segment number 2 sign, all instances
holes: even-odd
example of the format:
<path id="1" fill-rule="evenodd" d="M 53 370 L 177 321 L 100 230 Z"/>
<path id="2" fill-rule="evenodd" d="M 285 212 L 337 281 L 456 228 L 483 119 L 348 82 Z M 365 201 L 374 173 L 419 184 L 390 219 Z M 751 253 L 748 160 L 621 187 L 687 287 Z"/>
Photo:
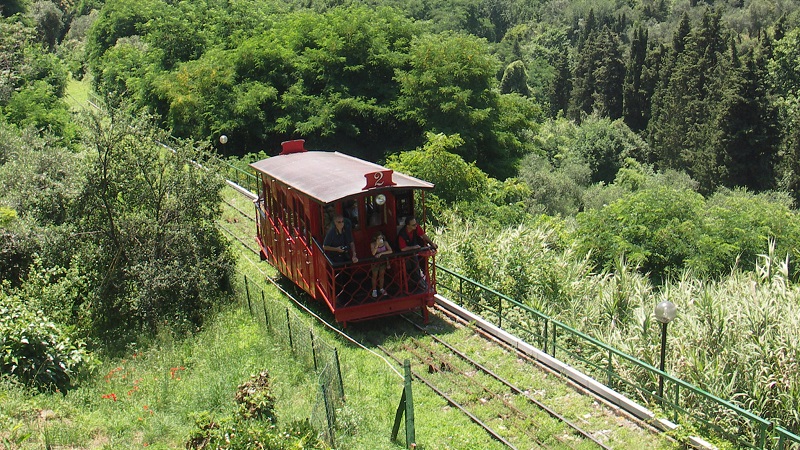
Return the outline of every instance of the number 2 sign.
<path id="1" fill-rule="evenodd" d="M 397 183 L 392 182 L 392 178 L 393 170 L 384 170 L 365 174 L 366 182 L 366 186 L 361 190 L 366 190 L 374 188 L 393 186 Z"/>

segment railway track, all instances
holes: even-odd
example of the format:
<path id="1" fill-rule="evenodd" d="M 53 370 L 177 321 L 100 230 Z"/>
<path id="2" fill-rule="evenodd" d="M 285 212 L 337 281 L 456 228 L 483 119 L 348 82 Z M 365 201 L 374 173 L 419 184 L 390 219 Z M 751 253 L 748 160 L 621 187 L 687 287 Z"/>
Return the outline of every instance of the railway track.
<path id="1" fill-rule="evenodd" d="M 426 373 L 412 370 L 414 376 L 454 407 L 460 410 L 492 437 L 510 448 L 556 448 L 573 449 L 597 448 L 611 450 L 608 446 L 590 432 L 580 427 L 534 397 L 531 389 L 524 389 L 497 374 L 483 363 L 478 361 L 444 340 L 428 332 L 423 326 L 405 316 L 405 320 L 421 333 L 421 338 L 411 337 L 403 340 L 392 348 L 376 343 L 377 347 L 400 365 L 404 359 L 412 360 L 411 367 L 422 367 Z"/>
<path id="2" fill-rule="evenodd" d="M 636 427 L 651 429 L 648 425 L 619 416 L 616 412 L 595 402 L 592 411 L 577 418 L 568 418 L 564 412 L 558 412 L 558 396 L 544 400 L 544 390 L 536 379 L 528 378 L 523 382 L 506 380 L 490 367 L 491 361 L 479 361 L 472 351 L 463 347 L 464 340 L 478 340 L 505 353 L 505 358 L 525 365 L 517 369 L 527 374 L 546 372 L 537 363 L 494 340 L 483 332 L 468 327 L 463 320 L 442 309 L 435 310 L 432 319 L 443 329 L 460 328 L 470 336 L 455 345 L 428 331 L 432 326 L 423 326 L 408 315 L 400 316 L 410 325 L 406 331 L 395 329 L 394 333 L 402 333 L 400 340 L 387 335 L 373 344 L 401 367 L 405 358 L 412 361 L 412 375 L 452 406 L 460 410 L 494 439 L 509 448 L 520 449 L 556 448 L 561 449 L 603 449 L 622 448 L 631 441 L 615 437 L 615 428 Z M 255 221 L 254 213 L 248 214 L 233 201 L 225 200 L 229 212 L 217 223 L 223 231 L 249 251 L 258 254 L 259 250 L 243 236 L 251 236 Z M 603 416 L 600 420 L 588 419 L 590 415 Z M 550 381 L 564 384 L 564 380 L 554 380 Z"/>

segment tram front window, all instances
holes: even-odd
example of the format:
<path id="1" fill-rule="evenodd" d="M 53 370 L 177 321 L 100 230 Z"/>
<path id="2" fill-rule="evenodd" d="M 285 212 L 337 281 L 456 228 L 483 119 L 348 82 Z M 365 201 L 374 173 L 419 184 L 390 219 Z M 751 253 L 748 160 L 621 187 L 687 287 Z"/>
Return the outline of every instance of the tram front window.
<path id="1" fill-rule="evenodd" d="M 385 210 L 384 206 L 385 198 L 383 202 L 377 200 L 377 196 L 367 196 L 365 199 L 368 224 L 369 227 L 373 227 L 382 225 L 386 223 Z"/>

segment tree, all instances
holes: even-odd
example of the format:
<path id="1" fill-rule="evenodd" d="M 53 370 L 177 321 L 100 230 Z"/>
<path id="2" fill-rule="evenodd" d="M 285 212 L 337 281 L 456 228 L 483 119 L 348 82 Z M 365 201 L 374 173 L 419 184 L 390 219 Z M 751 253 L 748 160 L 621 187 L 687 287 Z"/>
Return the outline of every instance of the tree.
<path id="1" fill-rule="evenodd" d="M 800 90 L 800 28 L 795 28 L 787 33 L 783 38 L 775 41 L 773 52 L 773 57 L 768 63 L 770 80 L 775 89 L 775 94 L 781 97 L 786 98 L 793 94 L 795 97 Z"/>
<path id="2" fill-rule="evenodd" d="M 33 17 L 37 32 L 49 51 L 54 51 L 57 42 L 61 36 L 64 25 L 64 14 L 53 1 L 45 0 L 38 0 L 31 6 L 30 13 Z"/>
<path id="3" fill-rule="evenodd" d="M 774 172 L 780 141 L 777 112 L 766 92 L 765 60 L 757 50 L 746 55 L 743 67 L 732 70 L 723 90 L 723 96 L 714 128 L 716 132 L 713 142 L 721 165 L 725 168 L 725 178 L 721 181 L 726 187 L 744 187 L 758 192 L 774 188 L 775 176 Z"/>
<path id="4" fill-rule="evenodd" d="M 410 68 L 397 71 L 397 78 L 400 85 L 399 110 L 406 118 L 416 123 L 424 130 L 448 135 L 459 134 L 465 142 L 457 152 L 467 161 L 475 161 L 491 175 L 503 178 L 512 175 L 506 171 L 500 171 L 496 165 L 514 156 L 509 148 L 498 145 L 493 131 L 497 118 L 498 94 L 495 87 L 496 60 L 488 54 L 485 41 L 468 36 L 453 34 L 441 35 L 424 35 L 412 40 L 408 63 Z"/>
<path id="5" fill-rule="evenodd" d="M 488 177 L 472 163 L 467 163 L 459 155 L 450 152 L 463 144 L 463 140 L 458 135 L 448 136 L 441 134 L 427 133 L 427 143 L 420 149 L 389 156 L 386 167 L 415 176 L 435 184 L 434 195 L 449 203 L 453 203 L 461 201 L 471 202 L 477 200 L 485 195 L 488 182 Z"/>
<path id="6" fill-rule="evenodd" d="M 589 34 L 579 55 L 573 79 L 573 86 L 570 109 L 570 117 L 576 120 L 582 120 L 582 117 L 596 111 L 601 115 L 615 119 L 622 116 L 623 96 L 622 89 L 625 73 L 625 69 L 620 48 L 619 36 L 607 27 L 603 27 L 600 31 Z"/>
<path id="7" fill-rule="evenodd" d="M 55 94 L 52 86 L 43 80 L 39 80 L 34 83 L 19 90 L 12 95 L 4 110 L 5 120 L 22 128 L 30 127 L 43 134 L 48 134 L 54 136 L 59 144 L 70 146 L 77 137 L 77 129 L 72 121 L 66 103 Z"/>
<path id="8" fill-rule="evenodd" d="M 612 121 L 607 118 L 594 115 L 589 117 L 578 127 L 574 144 L 575 152 L 581 155 L 587 163 L 591 172 L 590 182 L 595 183 L 611 183 L 615 178 L 618 171 L 626 158 L 633 158 L 641 162 L 647 152 L 647 144 L 620 119 Z"/>
<path id="9" fill-rule="evenodd" d="M 206 47 L 206 43 L 202 35 L 202 30 L 188 20 L 191 12 L 181 11 L 180 8 L 172 7 L 173 11 L 168 11 L 156 19 L 149 22 L 142 27 L 143 34 L 147 43 L 151 46 L 159 49 L 161 54 L 160 63 L 165 70 L 169 70 L 179 63 L 196 59 L 203 53 Z M 178 4 L 185 6 L 186 2 Z"/>
<path id="10" fill-rule="evenodd" d="M 637 27 L 630 45 L 630 49 L 623 88 L 623 117 L 627 125 L 634 131 L 638 132 L 646 129 L 646 122 L 652 91 L 647 92 L 644 83 L 645 64 L 647 60 L 648 36 L 647 30 L 642 27 Z"/>
<path id="11" fill-rule="evenodd" d="M 597 264 L 606 269 L 612 269 L 622 257 L 632 265 L 637 266 L 642 273 L 650 273 L 655 280 L 662 280 L 683 270 L 688 260 L 696 256 L 698 244 L 703 231 L 703 197 L 698 193 L 666 187 L 658 187 L 634 192 L 601 209 L 593 209 L 577 215 L 578 227 L 576 234 L 579 238 L 579 246 L 582 251 L 588 252 Z"/>
<path id="12" fill-rule="evenodd" d="M 572 79 L 568 61 L 568 56 L 565 51 L 557 52 L 555 65 L 556 75 L 552 85 L 549 97 L 550 105 L 550 117 L 557 117 L 559 113 L 566 114 L 568 110 L 570 101 L 570 94 L 572 90 Z"/>
<path id="13" fill-rule="evenodd" d="M 140 35 L 145 24 L 166 14 L 163 1 L 157 0 L 110 0 L 105 3 L 96 21 L 90 30 L 87 38 L 87 56 L 89 67 L 96 72 L 100 72 L 102 68 L 101 61 L 106 51 L 115 46 L 120 38 L 128 38 Z"/>
<path id="14" fill-rule="evenodd" d="M 686 45 L 682 52 L 676 54 L 665 73 L 670 73 L 666 82 L 659 87 L 653 101 L 653 116 L 648 125 L 649 143 L 653 150 L 657 169 L 685 170 L 693 178 L 699 182 L 704 193 L 711 193 L 723 178 L 723 169 L 712 144 L 713 128 L 716 108 L 729 65 L 722 56 L 727 48 L 719 22 L 719 15 L 706 11 L 700 26 L 692 30 L 683 41 Z"/>
<path id="15" fill-rule="evenodd" d="M 502 94 L 515 93 L 528 97 L 532 94 L 530 88 L 527 84 L 527 74 L 524 63 L 520 60 L 516 60 L 507 66 L 504 72 L 500 85 L 500 90 Z"/>
<path id="16" fill-rule="evenodd" d="M 90 167 L 76 210 L 78 228 L 88 237 L 78 253 L 92 282 L 91 319 L 94 337 L 111 342 L 143 329 L 153 329 L 166 318 L 176 327 L 200 326 L 205 311 L 221 297 L 232 268 L 232 259 L 227 250 L 226 241 L 213 222 L 220 213 L 220 189 L 224 181 L 214 173 L 214 166 L 207 153 L 184 142 L 169 151 L 157 143 L 168 141 L 143 114 L 135 118 L 113 109 L 108 116 L 93 114 L 86 117 Z"/>
<path id="17" fill-rule="evenodd" d="M 622 59 L 621 44 L 618 34 L 605 27 L 601 32 L 596 43 L 598 56 L 598 65 L 595 70 L 594 78 L 595 82 L 595 90 L 593 94 L 594 108 L 600 116 L 616 119 L 622 117 L 623 107 L 623 94 L 622 87 L 624 83 L 625 71 L 625 66 Z"/>

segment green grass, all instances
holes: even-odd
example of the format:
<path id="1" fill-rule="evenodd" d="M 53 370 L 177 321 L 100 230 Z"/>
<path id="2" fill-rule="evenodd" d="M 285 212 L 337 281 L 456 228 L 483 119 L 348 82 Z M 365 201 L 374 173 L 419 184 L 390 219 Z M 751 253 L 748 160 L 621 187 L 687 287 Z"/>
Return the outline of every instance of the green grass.
<path id="1" fill-rule="evenodd" d="M 146 350 L 131 351 L 129 357 L 104 361 L 89 379 L 82 380 L 80 387 L 66 394 L 31 394 L 6 382 L 0 389 L 3 406 L 0 419 L 4 431 L 0 432 L 0 440 L 7 448 L 40 449 L 47 445 L 70 448 L 182 448 L 193 426 L 193 414 L 206 410 L 220 416 L 231 415 L 235 408 L 233 397 L 236 387 L 261 370 L 267 369 L 276 381 L 275 387 L 279 410 L 290 411 L 296 393 L 315 383 L 306 372 L 295 367 L 245 311 L 229 306 L 216 314 L 207 329 L 192 336 L 174 336 L 166 330 L 145 344 Z"/>
<path id="2" fill-rule="evenodd" d="M 76 80 L 70 76 L 64 97 L 70 107 L 71 110 L 77 112 L 89 106 L 89 97 L 91 89 L 91 83 L 88 76 L 81 80 Z"/>

